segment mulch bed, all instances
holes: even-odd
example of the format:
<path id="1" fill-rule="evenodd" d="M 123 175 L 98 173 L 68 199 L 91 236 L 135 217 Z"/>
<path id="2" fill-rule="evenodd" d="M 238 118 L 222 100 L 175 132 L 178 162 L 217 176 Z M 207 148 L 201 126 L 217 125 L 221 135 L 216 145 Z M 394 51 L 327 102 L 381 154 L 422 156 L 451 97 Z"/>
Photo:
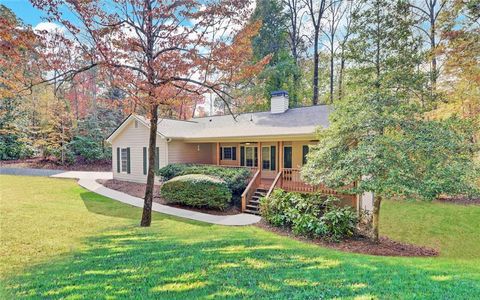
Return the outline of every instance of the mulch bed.
<path id="1" fill-rule="evenodd" d="M 122 192 L 130 195 L 136 197 L 144 199 L 145 194 L 146 184 L 123 181 L 113 179 L 111 180 L 98 180 L 96 181 L 108 188 Z M 153 201 L 157 203 L 183 209 L 216 215 L 232 215 L 240 213 L 239 207 L 232 206 L 222 211 L 212 209 L 202 208 L 195 208 L 187 206 L 174 204 L 167 204 L 164 199 L 160 195 L 160 185 L 154 185 L 154 197 Z"/>
<path id="2" fill-rule="evenodd" d="M 472 198 L 457 196 L 459 197 L 442 197 L 436 200 L 436 201 L 446 203 L 456 204 L 463 205 L 480 205 L 480 198 Z"/>
<path id="3" fill-rule="evenodd" d="M 439 256 L 439 251 L 431 248 L 414 245 L 400 242 L 392 240 L 386 237 L 380 237 L 380 242 L 377 244 L 372 242 L 365 237 L 360 236 L 348 239 L 338 242 L 333 242 L 320 239 L 311 239 L 294 235 L 290 230 L 271 226 L 262 219 L 256 226 L 283 236 L 287 236 L 294 239 L 346 252 L 366 254 L 380 256 L 391 256 L 414 257 L 422 257 Z"/>
<path id="4" fill-rule="evenodd" d="M 88 163 L 82 160 L 77 160 L 74 164 L 68 165 L 63 165 L 57 161 L 52 159 L 34 158 L 29 159 L 1 161 L 0 163 L 2 167 L 15 168 L 23 168 L 46 169 L 60 170 L 73 171 L 112 171 L 111 160 L 105 160 L 97 161 L 93 163 Z"/>

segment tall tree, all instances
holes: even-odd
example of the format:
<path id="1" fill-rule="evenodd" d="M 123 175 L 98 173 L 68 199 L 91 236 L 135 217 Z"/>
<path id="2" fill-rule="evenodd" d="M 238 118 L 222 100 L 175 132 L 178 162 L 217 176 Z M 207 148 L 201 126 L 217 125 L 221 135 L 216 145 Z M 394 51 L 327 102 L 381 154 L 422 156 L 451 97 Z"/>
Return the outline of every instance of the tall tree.
<path id="1" fill-rule="evenodd" d="M 363 1 L 347 1 L 343 20 L 338 36 L 338 42 L 340 50 L 339 60 L 338 81 L 338 85 L 337 89 L 338 93 L 338 99 L 342 99 L 343 95 L 344 85 L 343 87 L 345 68 L 346 64 L 349 41 L 351 34 L 352 21 L 361 8 Z"/>
<path id="2" fill-rule="evenodd" d="M 431 98 L 435 97 L 437 86 L 437 81 L 440 74 L 440 68 L 438 65 L 437 58 L 439 54 L 439 50 L 438 47 L 440 43 L 440 32 L 438 28 L 438 20 L 440 15 L 448 2 L 447 0 L 414 0 L 409 2 L 418 18 L 418 22 L 414 25 L 420 32 L 424 33 L 427 38 L 429 45 L 430 71 L 430 78 Z"/>
<path id="3" fill-rule="evenodd" d="M 374 241 L 379 241 L 378 231 L 381 201 L 385 197 L 402 197 L 426 199 L 433 199 L 442 193 L 450 194 L 471 193 L 475 191 L 474 180 L 478 170 L 472 162 L 470 150 L 474 147 L 468 138 L 470 130 L 465 130 L 465 125 L 455 119 L 443 122 L 422 119 L 422 112 L 415 89 L 420 89 L 417 78 L 425 76 L 418 72 L 418 65 L 422 62 L 419 41 L 412 38 L 411 29 L 412 18 L 408 7 L 403 1 L 367 0 L 364 7 L 354 19 L 353 38 L 350 45 L 352 60 L 356 69 L 349 86 L 349 95 L 336 103 L 331 119 L 331 126 L 320 133 L 319 144 L 311 150 L 306 165 L 302 171 L 303 178 L 311 183 L 324 183 L 328 186 L 339 187 L 358 182 L 354 191 L 361 193 L 367 191 L 375 193 L 369 233 Z"/>
<path id="4" fill-rule="evenodd" d="M 337 35 L 339 28 L 340 23 L 343 17 L 346 12 L 346 8 L 344 2 L 336 0 L 330 0 L 326 9 L 325 22 L 325 29 L 321 28 L 323 33 L 327 39 L 326 47 L 328 51 L 329 55 L 329 102 L 333 104 L 334 98 L 335 70 L 335 59 L 337 55 L 337 52 L 339 45 L 337 42 Z"/>
<path id="5" fill-rule="evenodd" d="M 250 11 L 246 0 L 224 0 L 204 2 L 199 0 L 179 1 L 136 0 L 100 1 L 65 1 L 63 6 L 56 1 L 39 0 L 31 0 L 34 5 L 44 10 L 54 19 L 63 24 L 73 38 L 72 45 L 76 46 L 84 61 L 89 63 L 68 68 L 55 78 L 60 80 L 72 78 L 77 74 L 97 67 L 113 76 L 116 85 L 126 92 L 127 96 L 146 111 L 150 119 L 147 183 L 141 226 L 150 226 L 153 195 L 155 156 L 159 110 L 164 111 L 171 107 L 178 97 L 202 94 L 207 91 L 211 91 L 224 100 L 229 98 L 228 88 L 258 72 L 268 60 L 263 60 L 254 65 L 246 64 L 253 54 L 247 48 L 252 37 L 258 29 L 257 23 L 239 31 L 248 18 Z M 64 11 L 69 11 L 77 17 L 74 23 L 62 17 Z M 216 76 L 207 76 L 213 72 Z"/>
<path id="6" fill-rule="evenodd" d="M 293 96 L 294 104 L 297 104 L 299 100 L 299 95 L 298 91 L 302 88 L 300 86 L 302 76 L 300 64 L 300 59 L 301 53 L 304 47 L 304 39 L 302 31 L 304 27 L 304 19 L 303 14 L 304 12 L 305 4 L 303 0 L 282 0 L 282 3 L 285 9 L 288 20 L 287 30 L 288 34 L 288 41 L 290 48 L 291 54 L 293 58 L 296 68 L 296 72 L 294 73 L 293 84 L 295 92 Z"/>
<path id="7" fill-rule="evenodd" d="M 327 0 L 321 0 L 317 1 L 311 0 L 304 0 L 309 16 L 311 24 L 313 31 L 313 36 L 312 40 L 313 46 L 313 56 L 314 60 L 313 67 L 313 77 L 312 81 L 313 91 L 312 104 L 317 106 L 319 95 L 319 62 L 320 40 L 322 20 L 327 6 Z"/>
<path id="8" fill-rule="evenodd" d="M 259 0 L 252 15 L 252 22 L 262 21 L 262 26 L 257 36 L 255 36 L 252 43 L 255 60 L 261 60 L 266 56 L 271 55 L 270 62 L 259 76 L 262 80 L 264 99 L 269 99 L 272 91 L 281 89 L 285 89 L 289 92 L 291 105 L 296 106 L 299 91 L 294 83 L 299 71 L 296 64 L 293 59 L 288 46 L 287 17 L 282 8 L 279 0 Z"/>
<path id="9" fill-rule="evenodd" d="M 16 159 L 27 156 L 32 152 L 27 141 L 25 124 L 23 124 L 26 116 L 22 108 L 22 100 L 18 92 L 24 87 L 22 83 L 33 80 L 35 75 L 31 67 L 35 54 L 36 36 L 32 30 L 18 19 L 10 9 L 0 4 L 0 159 Z"/>

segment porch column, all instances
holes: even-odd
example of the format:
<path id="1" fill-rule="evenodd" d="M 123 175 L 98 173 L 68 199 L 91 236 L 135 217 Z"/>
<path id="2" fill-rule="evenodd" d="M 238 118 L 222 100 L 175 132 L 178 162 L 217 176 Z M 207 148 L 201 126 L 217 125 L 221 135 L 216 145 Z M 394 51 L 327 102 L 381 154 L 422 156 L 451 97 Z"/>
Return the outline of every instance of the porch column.
<path id="1" fill-rule="evenodd" d="M 218 141 L 216 144 L 216 164 L 219 165 L 220 165 L 220 144 Z"/>
<path id="2" fill-rule="evenodd" d="M 283 141 L 280 141 L 279 144 L 279 162 L 278 164 L 279 168 L 279 172 L 282 172 L 283 168 Z"/>
<path id="3" fill-rule="evenodd" d="M 242 147 L 241 143 L 239 143 L 235 146 L 237 150 L 236 151 L 237 165 L 240 167 L 242 163 L 241 160 L 241 145 Z"/>
<path id="4" fill-rule="evenodd" d="M 262 167 L 262 155 L 261 142 L 259 142 L 257 143 L 258 151 L 258 167 L 261 172 L 262 168 L 261 170 Z"/>
<path id="5" fill-rule="evenodd" d="M 277 167 L 277 173 L 280 172 L 280 143 L 282 142 L 277 142 L 277 152 L 275 156 L 276 158 L 275 164 Z"/>

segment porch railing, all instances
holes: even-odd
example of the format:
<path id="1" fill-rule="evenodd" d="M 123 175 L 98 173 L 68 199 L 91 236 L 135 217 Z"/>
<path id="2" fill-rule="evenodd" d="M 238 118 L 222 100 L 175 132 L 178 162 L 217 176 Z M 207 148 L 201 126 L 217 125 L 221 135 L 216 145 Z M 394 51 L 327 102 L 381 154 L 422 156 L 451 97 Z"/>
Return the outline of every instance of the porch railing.
<path id="1" fill-rule="evenodd" d="M 242 213 L 246 208 L 247 202 L 253 195 L 260 184 L 261 182 L 261 178 L 260 174 L 261 172 L 259 168 L 254 174 L 252 178 L 246 188 L 242 194 L 241 199 L 241 207 Z"/>
<path id="2" fill-rule="evenodd" d="M 285 168 L 277 175 L 278 179 L 276 178 L 271 188 L 272 192 L 275 187 L 280 187 L 287 191 L 308 193 L 312 193 L 316 192 L 329 195 L 334 195 L 343 200 L 344 204 L 355 206 L 356 200 L 356 195 L 347 194 L 342 192 L 341 190 L 337 190 L 329 188 L 322 184 L 315 185 L 311 185 L 303 181 L 300 174 L 300 169 L 289 168 Z M 352 186 L 348 186 L 345 188 L 349 188 Z"/>

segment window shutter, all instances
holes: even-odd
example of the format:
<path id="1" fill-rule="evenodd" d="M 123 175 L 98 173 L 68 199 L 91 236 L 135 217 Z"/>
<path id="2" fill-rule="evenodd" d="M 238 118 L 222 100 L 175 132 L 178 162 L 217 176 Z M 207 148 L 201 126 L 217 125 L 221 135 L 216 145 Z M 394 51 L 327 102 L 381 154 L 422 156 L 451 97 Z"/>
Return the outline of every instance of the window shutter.
<path id="1" fill-rule="evenodd" d="M 117 173 L 120 173 L 121 169 L 119 168 L 121 168 L 120 163 L 120 149 L 121 148 L 117 147 Z"/>
<path id="2" fill-rule="evenodd" d="M 223 148 L 224 147 L 220 147 L 220 160 L 223 160 L 224 159 Z"/>
<path id="3" fill-rule="evenodd" d="M 240 164 L 241 166 L 245 166 L 245 148 L 246 147 L 242 146 L 240 148 Z"/>
<path id="4" fill-rule="evenodd" d="M 146 175 L 147 173 L 147 148 L 145 147 L 143 147 L 143 174 Z"/>
<path id="5" fill-rule="evenodd" d="M 271 152 L 271 168 L 270 168 L 272 171 L 276 169 L 276 148 L 275 146 L 271 146 L 270 148 Z"/>
<path id="6" fill-rule="evenodd" d="M 159 147 L 156 147 L 155 156 L 155 164 L 157 171 L 159 168 Z"/>
<path id="7" fill-rule="evenodd" d="M 232 160 L 236 160 L 237 159 L 236 152 L 237 148 L 236 147 L 232 147 Z"/>
<path id="8" fill-rule="evenodd" d="M 258 165 L 258 147 L 254 147 L 254 166 L 257 167 Z"/>
<path id="9" fill-rule="evenodd" d="M 131 173 L 130 158 L 130 147 L 128 147 L 127 150 L 127 174 L 130 174 Z"/>
<path id="10" fill-rule="evenodd" d="M 309 153 L 309 146 L 307 145 L 303 145 L 302 150 L 302 164 L 305 165 L 307 161 L 306 155 Z"/>

